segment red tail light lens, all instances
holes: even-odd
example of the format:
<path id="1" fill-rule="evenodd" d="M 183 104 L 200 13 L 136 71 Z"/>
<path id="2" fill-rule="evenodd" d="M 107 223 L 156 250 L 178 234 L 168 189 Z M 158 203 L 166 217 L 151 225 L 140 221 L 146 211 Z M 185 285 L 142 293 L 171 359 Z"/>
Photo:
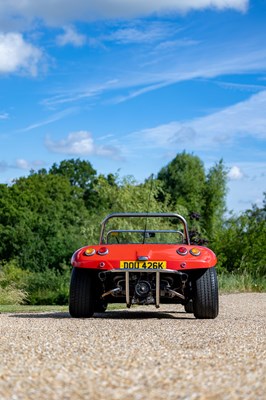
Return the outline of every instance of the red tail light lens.
<path id="1" fill-rule="evenodd" d="M 102 256 L 108 254 L 109 251 L 108 248 L 104 247 L 102 247 L 98 250 L 98 254 Z"/>
<path id="2" fill-rule="evenodd" d="M 182 246 L 183 247 L 179 247 L 177 250 L 177 252 L 178 254 L 183 256 L 187 254 L 188 252 L 187 248 Z"/>

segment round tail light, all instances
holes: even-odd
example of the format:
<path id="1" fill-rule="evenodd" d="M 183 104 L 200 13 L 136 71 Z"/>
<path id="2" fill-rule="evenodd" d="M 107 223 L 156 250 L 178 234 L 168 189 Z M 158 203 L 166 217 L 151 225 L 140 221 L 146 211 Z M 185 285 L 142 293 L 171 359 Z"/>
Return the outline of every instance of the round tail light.
<path id="1" fill-rule="evenodd" d="M 104 247 L 101 247 L 98 251 L 97 253 L 102 256 L 108 254 L 109 251 L 108 248 Z"/>
<path id="2" fill-rule="evenodd" d="M 91 256 L 95 254 L 96 253 L 95 249 L 91 248 L 87 248 L 84 253 L 86 256 Z"/>
<path id="3" fill-rule="evenodd" d="M 182 246 L 183 247 L 179 247 L 177 250 L 177 252 L 178 254 L 183 256 L 187 254 L 188 252 L 187 248 Z"/>
<path id="4" fill-rule="evenodd" d="M 199 256 L 201 254 L 200 250 L 196 248 L 192 248 L 190 251 L 190 254 L 194 256 Z"/>

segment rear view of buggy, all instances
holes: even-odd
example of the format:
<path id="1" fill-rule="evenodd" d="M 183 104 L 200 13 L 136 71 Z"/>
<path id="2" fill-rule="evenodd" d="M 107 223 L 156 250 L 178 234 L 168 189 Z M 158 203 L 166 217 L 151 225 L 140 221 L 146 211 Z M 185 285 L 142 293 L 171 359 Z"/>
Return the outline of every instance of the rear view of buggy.
<path id="1" fill-rule="evenodd" d="M 187 224 L 184 218 L 178 214 L 166 213 L 120 213 L 110 215 L 105 218 L 102 224 L 99 244 L 92 246 L 86 246 L 76 251 L 71 259 L 73 267 L 70 285 L 70 298 L 69 309 L 72 316 L 78 318 L 89 318 L 96 312 L 104 312 L 108 304 L 115 303 L 124 303 L 128 307 L 135 305 L 154 305 L 157 309 L 162 304 L 182 304 L 188 313 L 193 313 L 196 318 L 203 319 L 212 319 L 217 317 L 219 308 L 218 291 L 218 285 L 215 267 L 217 261 L 214 253 L 206 247 L 190 245 Z M 136 228 L 136 223 L 144 219 L 156 220 L 154 229 L 147 228 L 147 223 L 143 229 Z M 118 229 L 116 224 L 107 229 L 108 224 L 114 220 L 122 221 L 126 220 L 126 228 Z M 165 221 L 170 221 L 170 229 L 166 229 Z M 131 226 L 127 220 L 135 221 Z"/>

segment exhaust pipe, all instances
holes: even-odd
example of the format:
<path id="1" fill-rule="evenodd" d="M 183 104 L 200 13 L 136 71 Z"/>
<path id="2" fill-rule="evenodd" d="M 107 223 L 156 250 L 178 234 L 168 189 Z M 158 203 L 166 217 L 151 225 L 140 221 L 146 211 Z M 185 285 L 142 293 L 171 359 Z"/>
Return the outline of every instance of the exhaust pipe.
<path id="1" fill-rule="evenodd" d="M 109 295 L 110 294 L 114 295 L 113 294 L 121 292 L 123 290 L 119 287 L 116 288 L 108 291 L 103 294 L 102 294 L 101 298 L 105 298 L 104 297 Z"/>
<path id="2" fill-rule="evenodd" d="M 168 293 L 172 295 L 171 297 L 175 297 L 175 296 L 180 298 L 184 300 L 185 300 L 185 296 L 177 292 L 176 291 L 166 287 L 165 289 Z"/>

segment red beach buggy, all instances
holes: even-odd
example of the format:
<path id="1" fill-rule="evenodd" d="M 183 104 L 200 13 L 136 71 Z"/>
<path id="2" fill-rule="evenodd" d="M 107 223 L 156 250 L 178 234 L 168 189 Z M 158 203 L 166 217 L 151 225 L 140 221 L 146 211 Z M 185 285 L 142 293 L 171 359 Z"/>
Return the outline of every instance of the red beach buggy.
<path id="1" fill-rule="evenodd" d="M 158 308 L 160 303 L 183 304 L 186 312 L 194 313 L 195 318 L 206 319 L 215 319 L 218 314 L 218 286 L 215 266 L 217 262 L 215 254 L 206 247 L 190 244 L 189 234 L 186 221 L 182 216 L 174 213 L 115 213 L 107 216 L 102 223 L 99 244 L 81 248 L 74 253 L 71 261 L 73 268 L 71 277 L 69 310 L 72 317 L 81 318 L 91 317 L 96 312 L 105 312 L 108 303 L 125 303 L 129 307 L 134 304 L 141 305 L 154 305 Z"/>

